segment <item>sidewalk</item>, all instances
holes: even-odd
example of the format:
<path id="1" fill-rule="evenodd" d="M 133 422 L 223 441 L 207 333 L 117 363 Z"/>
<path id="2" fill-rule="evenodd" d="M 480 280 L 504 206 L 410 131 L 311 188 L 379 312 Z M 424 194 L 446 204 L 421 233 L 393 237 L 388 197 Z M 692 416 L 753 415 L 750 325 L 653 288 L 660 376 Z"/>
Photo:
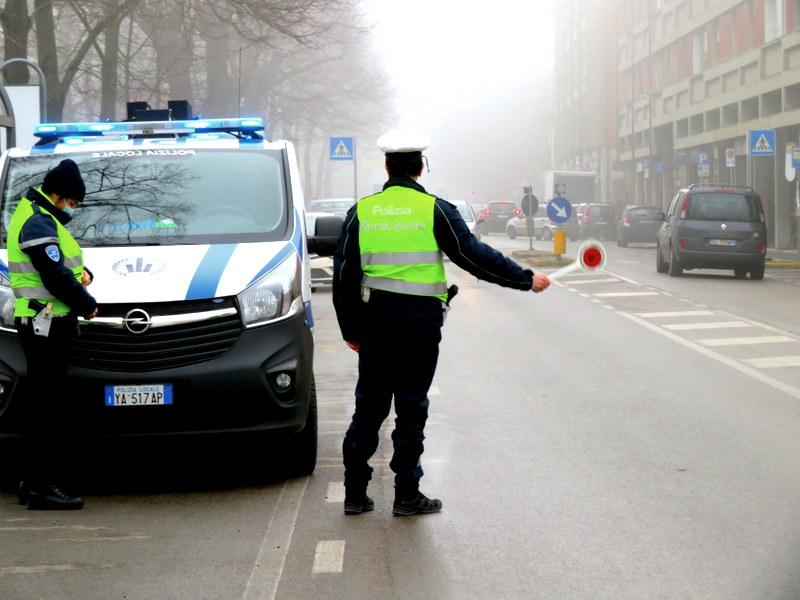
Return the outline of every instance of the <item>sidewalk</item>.
<path id="1" fill-rule="evenodd" d="M 800 268 L 800 252 L 796 250 L 783 250 L 767 249 L 766 264 L 764 265 L 768 268 Z"/>

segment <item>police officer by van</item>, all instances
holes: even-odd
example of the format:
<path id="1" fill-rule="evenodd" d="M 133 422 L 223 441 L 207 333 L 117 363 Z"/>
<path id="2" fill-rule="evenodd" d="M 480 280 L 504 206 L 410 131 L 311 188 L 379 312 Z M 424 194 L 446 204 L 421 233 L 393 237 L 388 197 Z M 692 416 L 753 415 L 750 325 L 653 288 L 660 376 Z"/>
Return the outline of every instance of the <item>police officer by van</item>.
<path id="1" fill-rule="evenodd" d="M 517 290 L 540 292 L 550 286 L 548 276 L 525 269 L 474 237 L 455 206 L 426 192 L 418 182 L 423 170 L 423 152 L 428 140 L 416 133 L 394 129 L 380 138 L 377 144 L 386 155 L 385 166 L 389 178 L 381 192 L 361 199 L 348 213 L 334 260 L 333 299 L 341 332 L 348 346 L 359 353 L 359 375 L 355 393 L 356 408 L 342 446 L 346 488 L 344 513 L 351 515 L 373 510 L 375 504 L 366 492 L 373 470 L 367 463 L 378 447 L 379 430 L 394 401 L 397 418 L 393 435 L 394 451 L 390 466 L 395 474 L 394 516 L 404 516 L 440 512 L 442 501 L 429 498 L 418 489 L 423 470 L 420 463 L 429 404 L 427 394 L 435 374 L 444 315 L 458 288 L 447 286 L 442 254 L 446 254 L 454 264 L 483 280 Z"/>
<path id="2" fill-rule="evenodd" d="M 80 509 L 84 505 L 81 498 L 68 495 L 60 489 L 57 479 L 61 474 L 58 464 L 71 451 L 70 432 L 69 390 L 65 387 L 71 342 L 77 331 L 77 315 L 91 320 L 97 313 L 97 303 L 84 287 L 92 281 L 91 273 L 84 267 L 81 248 L 65 227 L 85 195 L 85 185 L 76 163 L 66 158 L 46 174 L 41 187 L 29 189 L 21 199 L 10 221 L 7 244 L 9 276 L 15 297 L 15 322 L 27 365 L 27 392 L 23 409 L 22 478 L 19 489 L 20 503 L 31 509 Z"/>

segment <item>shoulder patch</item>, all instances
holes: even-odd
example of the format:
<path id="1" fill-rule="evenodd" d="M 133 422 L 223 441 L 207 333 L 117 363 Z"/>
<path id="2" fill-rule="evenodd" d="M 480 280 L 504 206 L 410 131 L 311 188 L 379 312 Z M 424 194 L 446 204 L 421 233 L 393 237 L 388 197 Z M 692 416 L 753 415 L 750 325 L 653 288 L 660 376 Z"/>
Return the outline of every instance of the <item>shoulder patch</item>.
<path id="1" fill-rule="evenodd" d="M 45 247 L 45 251 L 48 257 L 55 262 L 57 262 L 60 260 L 61 256 L 59 248 L 57 245 L 52 244 Z"/>

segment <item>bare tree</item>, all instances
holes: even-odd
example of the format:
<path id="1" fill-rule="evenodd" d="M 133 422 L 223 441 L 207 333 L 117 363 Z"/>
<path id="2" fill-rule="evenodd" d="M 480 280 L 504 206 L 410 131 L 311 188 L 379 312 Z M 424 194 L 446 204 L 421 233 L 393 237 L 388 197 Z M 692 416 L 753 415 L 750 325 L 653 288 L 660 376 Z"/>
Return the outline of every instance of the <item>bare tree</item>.
<path id="1" fill-rule="evenodd" d="M 28 39 L 32 24 L 28 11 L 27 0 L 7 0 L 0 14 L 0 25 L 2 25 L 4 41 L 4 55 L 6 60 L 14 58 L 26 58 L 28 54 Z M 6 82 L 13 85 L 23 85 L 29 83 L 29 68 L 23 64 L 12 64 L 7 67 L 3 74 Z"/>

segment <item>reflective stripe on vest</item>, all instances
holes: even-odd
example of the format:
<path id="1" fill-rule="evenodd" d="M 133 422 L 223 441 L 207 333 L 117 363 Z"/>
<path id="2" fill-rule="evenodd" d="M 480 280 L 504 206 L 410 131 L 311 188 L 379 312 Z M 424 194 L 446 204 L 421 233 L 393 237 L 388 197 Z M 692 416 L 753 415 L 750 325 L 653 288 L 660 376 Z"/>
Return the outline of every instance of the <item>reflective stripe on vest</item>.
<path id="1" fill-rule="evenodd" d="M 8 227 L 8 238 L 7 243 L 10 284 L 16 297 L 15 317 L 33 317 L 37 312 L 28 306 L 30 300 L 35 300 L 41 304 L 52 303 L 54 316 L 64 315 L 70 313 L 70 307 L 54 297 L 44 285 L 38 272 L 33 266 L 29 256 L 24 252 L 22 248 L 49 243 L 58 244 L 64 263 L 79 283 L 82 281 L 83 265 L 82 252 L 79 245 L 65 227 L 53 217 L 23 196 L 15 210 Z M 24 244 L 18 243 L 23 226 L 34 213 L 39 211 L 53 219 L 59 236 L 31 240 Z"/>
<path id="2" fill-rule="evenodd" d="M 447 285 L 442 255 L 433 232 L 435 197 L 410 188 L 393 186 L 377 194 L 361 199 L 357 207 L 359 223 L 359 242 L 363 274 L 362 285 L 369 288 L 405 294 L 438 297 L 444 302 L 447 298 Z"/>

